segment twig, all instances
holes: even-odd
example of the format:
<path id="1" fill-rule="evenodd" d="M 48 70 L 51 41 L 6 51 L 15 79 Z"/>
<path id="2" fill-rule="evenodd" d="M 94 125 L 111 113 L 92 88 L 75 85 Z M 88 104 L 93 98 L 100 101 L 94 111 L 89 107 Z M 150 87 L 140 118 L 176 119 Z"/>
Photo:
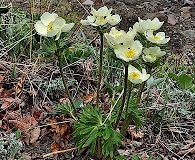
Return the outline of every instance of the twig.
<path id="1" fill-rule="evenodd" d="M 64 153 L 68 152 L 79 149 L 76 147 L 74 148 L 73 148 L 65 150 L 57 151 L 53 152 L 43 155 L 43 158 L 54 155 L 55 154 Z"/>

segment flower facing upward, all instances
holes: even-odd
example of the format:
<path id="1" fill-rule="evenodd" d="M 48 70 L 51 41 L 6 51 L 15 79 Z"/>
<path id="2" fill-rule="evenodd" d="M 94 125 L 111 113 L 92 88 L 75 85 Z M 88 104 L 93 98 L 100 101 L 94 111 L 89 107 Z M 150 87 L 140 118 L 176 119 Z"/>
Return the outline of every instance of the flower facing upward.
<path id="1" fill-rule="evenodd" d="M 165 51 L 161 51 L 160 47 L 152 47 L 148 48 L 145 48 L 143 51 L 144 55 L 143 53 L 142 57 L 145 62 L 149 62 L 152 63 L 159 57 L 161 57 L 165 55 L 167 53 Z"/>
<path id="2" fill-rule="evenodd" d="M 143 32 L 148 31 L 150 30 L 155 31 L 159 29 L 163 24 L 165 22 L 160 22 L 158 18 L 154 18 L 153 20 L 147 19 L 148 20 L 143 20 L 139 18 L 138 19 L 139 22 L 137 22 L 133 25 L 133 29 L 140 33 L 145 33 Z"/>
<path id="3" fill-rule="evenodd" d="M 114 27 L 112 27 L 110 31 L 110 33 L 105 33 L 104 35 L 107 40 L 108 44 L 113 48 L 117 48 L 118 47 L 122 44 L 128 43 L 128 42 L 132 40 L 126 33 L 125 31 L 121 30 L 120 31 L 118 30 Z"/>
<path id="4" fill-rule="evenodd" d="M 153 43 L 160 44 L 165 44 L 171 39 L 169 38 L 165 38 L 165 33 L 163 32 L 159 32 L 155 35 L 154 36 L 153 31 L 150 30 L 150 31 L 145 32 L 145 37 L 146 35 L 147 40 Z"/>
<path id="5" fill-rule="evenodd" d="M 135 41 L 133 41 L 127 45 L 122 45 L 114 50 L 115 53 L 117 58 L 118 58 L 127 62 L 138 59 L 140 55 L 142 52 L 142 44 L 137 40 Z"/>
<path id="6" fill-rule="evenodd" d="M 97 10 L 95 10 L 92 6 L 91 11 L 92 16 L 87 16 L 87 19 L 85 20 L 81 20 L 81 24 L 84 25 L 101 26 L 108 24 L 113 25 L 114 25 L 118 24 L 121 20 L 120 16 L 118 14 L 116 15 L 111 15 L 111 13 L 112 9 L 108 9 L 106 6 L 102 7 Z"/>
<path id="7" fill-rule="evenodd" d="M 128 81 L 129 79 L 132 83 L 137 84 L 141 83 L 147 80 L 150 76 L 150 74 L 147 74 L 145 69 L 142 69 L 142 72 L 141 72 L 133 66 L 131 65 L 129 65 L 128 68 Z"/>
<path id="8" fill-rule="evenodd" d="M 50 37 L 56 36 L 56 39 L 54 40 L 58 40 L 62 32 L 69 32 L 74 25 L 74 23 L 71 23 L 67 24 L 65 20 L 57 15 L 58 14 L 53 13 L 51 14 L 47 12 L 46 12 L 41 16 L 41 20 L 36 22 L 35 26 L 35 30 L 39 33 L 38 34 L 43 36 Z"/>

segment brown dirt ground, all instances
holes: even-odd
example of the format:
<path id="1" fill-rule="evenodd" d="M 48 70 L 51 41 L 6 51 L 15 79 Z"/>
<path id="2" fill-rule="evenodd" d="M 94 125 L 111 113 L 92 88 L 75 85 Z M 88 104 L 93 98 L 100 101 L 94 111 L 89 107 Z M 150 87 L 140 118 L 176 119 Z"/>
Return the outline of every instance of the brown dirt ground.
<path id="1" fill-rule="evenodd" d="M 132 0 L 129 5 L 119 1 L 115 3 L 105 3 L 108 8 L 113 8 L 115 12 L 122 16 L 122 20 L 119 26 L 119 28 L 127 31 L 129 27 L 131 27 L 137 21 L 138 17 L 144 19 L 158 17 L 160 20 L 165 22 L 161 30 L 165 32 L 171 38 L 169 45 L 170 56 L 166 59 L 170 64 L 174 61 L 178 64 L 192 65 L 195 61 L 195 37 L 189 33 L 183 32 L 187 30 L 195 30 L 195 8 L 194 4 L 186 4 L 182 1 L 174 0 L 148 0 L 147 2 L 143 0 Z M 188 140 L 194 141 L 194 136 L 195 132 L 193 126 L 193 119 L 179 119 L 178 125 L 171 123 L 161 130 L 159 131 L 155 126 L 150 123 L 150 119 L 148 119 L 143 130 L 145 135 L 143 139 L 139 139 L 133 142 L 130 136 L 124 142 L 127 148 L 122 148 L 122 152 L 128 151 L 128 155 L 131 151 L 143 156 L 154 155 L 154 157 L 159 156 L 166 160 L 170 159 L 171 160 L 179 159 L 192 160 L 195 156 L 194 154 L 189 154 L 185 156 L 178 156 L 177 153 L 186 145 Z M 72 16 L 80 20 L 85 13 L 84 8 L 76 0 L 75 2 L 65 0 L 63 1 L 51 1 L 51 6 L 47 6 L 47 1 L 37 2 L 35 4 L 35 10 L 43 12 L 49 8 L 49 11 L 57 10 L 60 14 Z M 25 146 L 22 152 L 26 155 L 26 159 L 41 160 L 43 155 L 50 152 L 50 147 L 53 142 L 51 132 L 42 137 L 34 143 L 30 145 L 25 145 Z M 47 160 L 82 160 L 90 159 L 89 152 L 88 150 L 83 150 L 80 157 L 76 151 L 69 152 L 62 154 L 60 154 L 43 159 Z M 30 1 L 14 0 L 12 5 L 29 11 L 30 5 Z M 182 15 L 181 7 L 192 7 L 189 11 L 190 16 Z M 62 149 L 67 149 L 75 147 L 74 139 L 71 137 L 68 144 Z M 172 21 L 177 21 L 175 25 L 168 23 L 168 17 L 174 17 Z M 174 129 L 175 125 L 180 128 L 180 130 Z M 47 69 L 41 71 L 47 73 Z M 86 10 L 90 7 L 84 6 Z M 62 3 L 62 5 L 56 6 Z M 183 124 L 185 126 L 179 126 Z"/>

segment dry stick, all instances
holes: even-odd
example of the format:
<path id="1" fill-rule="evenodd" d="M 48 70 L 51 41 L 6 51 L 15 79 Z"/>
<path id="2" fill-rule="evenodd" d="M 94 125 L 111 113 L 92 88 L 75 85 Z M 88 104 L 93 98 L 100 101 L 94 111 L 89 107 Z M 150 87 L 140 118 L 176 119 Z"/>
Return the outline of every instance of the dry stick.
<path id="1" fill-rule="evenodd" d="M 64 153 L 76 150 L 79 148 L 76 147 L 74 148 L 73 148 L 65 150 L 57 151 L 53 152 L 43 155 L 43 158 L 45 158 L 49 156 L 51 156 L 55 154 Z"/>

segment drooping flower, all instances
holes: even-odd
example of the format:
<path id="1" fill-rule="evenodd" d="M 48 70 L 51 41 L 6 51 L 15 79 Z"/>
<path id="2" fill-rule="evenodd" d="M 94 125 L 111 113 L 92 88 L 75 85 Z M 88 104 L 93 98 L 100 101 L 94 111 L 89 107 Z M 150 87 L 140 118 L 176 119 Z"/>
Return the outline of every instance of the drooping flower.
<path id="1" fill-rule="evenodd" d="M 120 30 L 120 31 L 118 30 L 114 27 L 112 27 L 110 31 L 110 33 L 105 33 L 104 35 L 107 40 L 108 44 L 113 48 L 117 48 L 118 47 L 122 44 L 124 45 L 133 39 L 130 39 L 130 38 L 124 30 Z"/>
<path id="2" fill-rule="evenodd" d="M 121 20 L 120 16 L 118 14 L 116 15 L 111 15 L 111 13 L 112 9 L 108 9 L 106 6 L 102 7 L 97 10 L 95 10 L 92 6 L 91 11 L 92 16 L 87 16 L 87 19 L 85 20 L 81 20 L 81 24 L 84 25 L 101 26 L 108 24 L 113 25 L 114 25 L 118 24 Z"/>
<path id="3" fill-rule="evenodd" d="M 137 39 L 136 41 L 132 41 L 132 42 L 126 45 L 122 45 L 115 49 L 114 50 L 115 53 L 117 58 L 118 58 L 127 62 L 138 59 L 142 52 L 142 45 Z"/>
<path id="4" fill-rule="evenodd" d="M 150 30 L 155 31 L 159 29 L 163 24 L 165 22 L 160 22 L 158 18 L 154 18 L 153 20 L 147 19 L 148 20 L 143 20 L 139 18 L 138 19 L 139 22 L 137 22 L 133 25 L 133 29 L 137 31 L 139 33 L 145 33 L 143 32 L 148 31 Z"/>
<path id="5" fill-rule="evenodd" d="M 161 51 L 160 47 L 152 47 L 148 48 L 145 48 L 143 51 L 144 55 L 143 53 L 142 57 L 145 62 L 149 62 L 152 63 L 159 57 L 161 57 L 165 55 L 167 53 L 165 51 Z"/>
<path id="6" fill-rule="evenodd" d="M 145 32 L 145 36 L 147 40 L 153 43 L 160 44 L 165 44 L 171 39 L 169 38 L 165 38 L 165 33 L 163 32 L 159 32 L 155 35 L 154 36 L 153 31 L 149 30 L 150 31 Z"/>
<path id="7" fill-rule="evenodd" d="M 69 32 L 72 28 L 74 25 L 74 23 L 71 23 L 67 24 L 65 20 L 57 15 L 58 14 L 53 13 L 51 14 L 47 12 L 46 12 L 41 16 L 41 20 L 36 22 L 35 26 L 35 30 L 39 33 L 38 34 L 43 36 L 50 37 L 56 36 L 56 39 L 54 40 L 58 40 L 62 32 Z"/>
<path id="8" fill-rule="evenodd" d="M 150 74 L 147 74 L 145 69 L 142 69 L 142 72 L 141 72 L 133 66 L 131 65 L 129 65 L 128 68 L 128 81 L 129 79 L 132 83 L 137 84 L 141 83 L 147 80 L 150 76 Z"/>

